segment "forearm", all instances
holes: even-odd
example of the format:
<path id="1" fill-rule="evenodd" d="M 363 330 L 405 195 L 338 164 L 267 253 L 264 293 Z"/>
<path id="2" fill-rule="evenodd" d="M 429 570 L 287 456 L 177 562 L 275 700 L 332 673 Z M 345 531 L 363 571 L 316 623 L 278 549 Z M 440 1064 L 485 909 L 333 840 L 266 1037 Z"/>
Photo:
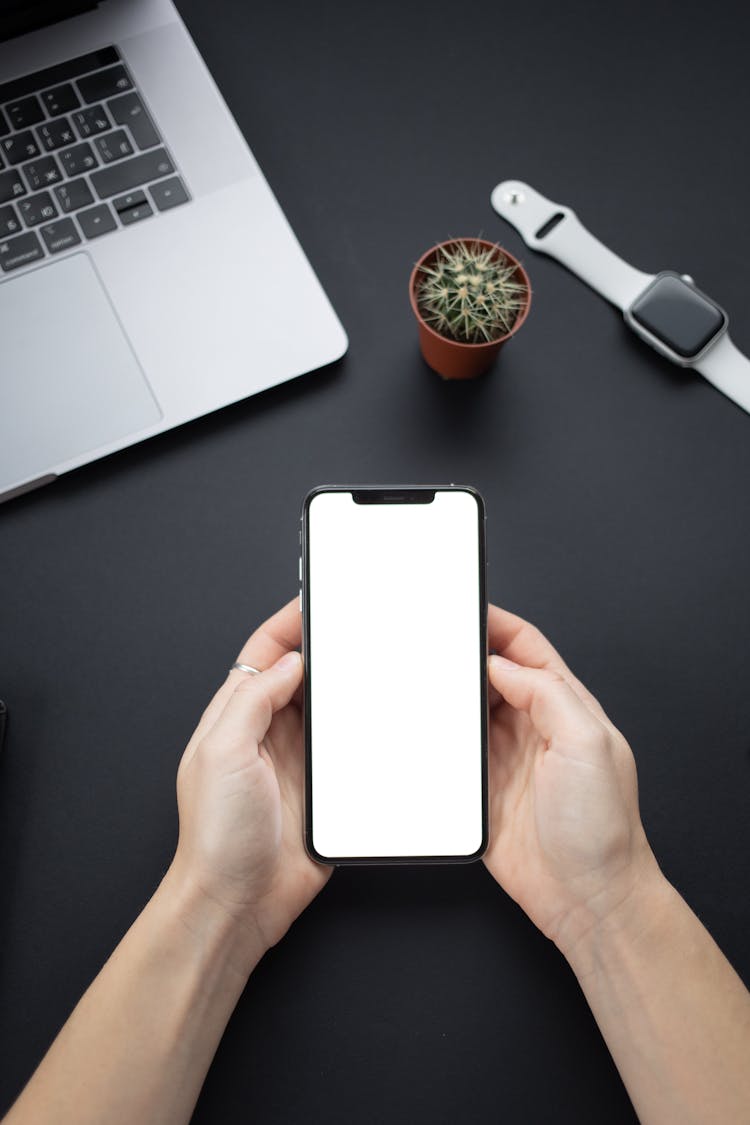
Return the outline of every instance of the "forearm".
<path id="1" fill-rule="evenodd" d="M 249 975 L 263 951 L 253 938 L 193 893 L 171 871 L 79 1003 L 6 1119 L 7 1125 L 68 1125 L 154 1123 L 169 1125 L 188 1121 L 224 1028 Z"/>
<path id="2" fill-rule="evenodd" d="M 728 1125 L 747 1123 L 750 1112 L 750 994 L 706 930 L 656 866 L 607 922 L 586 928 L 567 954 L 643 1125 L 705 1125 L 716 1122 Z"/>

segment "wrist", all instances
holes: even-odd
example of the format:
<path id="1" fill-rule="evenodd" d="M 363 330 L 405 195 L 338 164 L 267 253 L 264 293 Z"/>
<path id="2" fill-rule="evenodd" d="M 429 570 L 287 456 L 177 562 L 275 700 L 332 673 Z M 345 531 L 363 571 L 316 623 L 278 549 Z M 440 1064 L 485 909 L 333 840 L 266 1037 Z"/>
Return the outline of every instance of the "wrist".
<path id="1" fill-rule="evenodd" d="M 628 957 L 631 951 L 656 939 L 676 895 L 675 890 L 664 876 L 649 849 L 640 862 L 631 869 L 621 884 L 612 890 L 606 909 L 597 910 L 596 904 L 579 909 L 569 921 L 558 946 L 580 981 L 602 969 L 606 972 L 619 960 Z"/>
<path id="2" fill-rule="evenodd" d="M 268 946 L 251 918 L 240 918 L 229 911 L 216 899 L 206 892 L 192 876 L 174 860 L 155 894 L 174 923 L 184 931 L 198 956 L 221 966 L 246 981 L 255 966 L 267 950 Z"/>

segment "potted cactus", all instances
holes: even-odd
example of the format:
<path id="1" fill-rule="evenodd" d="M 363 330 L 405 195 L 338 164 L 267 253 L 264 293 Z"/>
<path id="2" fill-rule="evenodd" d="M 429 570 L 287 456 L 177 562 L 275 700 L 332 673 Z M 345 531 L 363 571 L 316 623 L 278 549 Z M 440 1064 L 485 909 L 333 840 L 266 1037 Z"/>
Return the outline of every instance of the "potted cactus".
<path id="1" fill-rule="evenodd" d="M 466 379 L 479 375 L 491 365 L 503 343 L 518 331 L 528 314 L 531 297 L 530 280 L 520 263 L 500 246 L 478 238 L 470 239 L 454 239 L 434 246 L 422 256 L 413 269 L 409 286 L 411 305 L 418 322 L 421 352 L 427 364 L 446 379 Z"/>

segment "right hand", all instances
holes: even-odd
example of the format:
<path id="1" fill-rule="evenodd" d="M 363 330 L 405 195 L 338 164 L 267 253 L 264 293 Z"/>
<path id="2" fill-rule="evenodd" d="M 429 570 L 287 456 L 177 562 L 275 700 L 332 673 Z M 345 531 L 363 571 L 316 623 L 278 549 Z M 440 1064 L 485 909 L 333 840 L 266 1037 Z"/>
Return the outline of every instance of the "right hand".
<path id="1" fill-rule="evenodd" d="M 489 677 L 491 688 L 489 738 L 491 836 L 484 861 L 491 874 L 547 937 L 568 957 L 578 941 L 589 929 L 615 916 L 642 879 L 660 875 L 640 820 L 635 762 L 630 747 L 598 703 L 572 673 L 549 642 L 532 624 L 492 605 L 488 613 L 489 651 Z"/>

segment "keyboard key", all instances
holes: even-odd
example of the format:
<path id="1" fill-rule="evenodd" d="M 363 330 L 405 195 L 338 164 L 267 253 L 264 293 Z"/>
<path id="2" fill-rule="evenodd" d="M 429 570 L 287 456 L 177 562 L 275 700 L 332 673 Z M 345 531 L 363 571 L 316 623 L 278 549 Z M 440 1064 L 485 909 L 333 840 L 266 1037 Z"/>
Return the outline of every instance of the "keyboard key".
<path id="1" fill-rule="evenodd" d="M 164 211 L 189 201 L 189 196 L 180 178 L 176 176 L 149 187 L 149 191 L 159 211 Z"/>
<path id="2" fill-rule="evenodd" d="M 109 101 L 107 105 L 115 122 L 120 125 L 127 125 L 137 147 L 141 150 L 150 148 L 160 143 L 160 137 L 138 94 L 134 92 Z"/>
<path id="3" fill-rule="evenodd" d="M 21 231 L 22 227 L 14 208 L 10 205 L 0 206 L 0 238 L 6 238 Z"/>
<path id="4" fill-rule="evenodd" d="M 93 203 L 94 198 L 85 179 L 81 178 L 66 182 L 66 183 L 54 189 L 61 211 L 66 214 Z"/>
<path id="5" fill-rule="evenodd" d="M 120 54 L 113 45 L 98 50 L 34 72 L 0 85 L 0 103 L 12 101 L 32 93 L 46 89 L 98 69 L 112 65 L 120 60 Z M 59 3 L 52 5 L 46 3 L 46 7 L 62 7 Z M 6 1 L 2 8 L 8 9 L 9 5 Z"/>
<path id="6" fill-rule="evenodd" d="M 91 146 L 87 141 L 59 153 L 59 158 L 65 172 L 70 177 L 76 176 L 97 167 L 98 163 Z"/>
<path id="7" fill-rule="evenodd" d="M 43 249 L 35 232 L 31 231 L 11 239 L 0 241 L 0 266 L 5 273 L 12 270 L 44 257 Z"/>
<path id="8" fill-rule="evenodd" d="M 144 200 L 144 202 L 132 208 L 120 211 L 119 216 L 120 220 L 123 225 L 130 225 L 153 215 L 153 210 L 148 202 Z"/>
<path id="9" fill-rule="evenodd" d="M 72 113 L 73 120 L 80 137 L 84 139 L 109 130 L 111 126 L 108 116 L 103 106 L 98 105 Z"/>
<path id="10" fill-rule="evenodd" d="M 68 118 L 61 117 L 37 128 L 37 136 L 43 148 L 47 151 L 52 151 L 65 145 L 74 144 L 77 139 Z"/>
<path id="11" fill-rule="evenodd" d="M 103 163 L 109 163 L 127 156 L 131 156 L 135 153 L 124 129 L 119 129 L 95 140 L 95 144 Z"/>
<path id="12" fill-rule="evenodd" d="M 39 155 L 40 151 L 33 135 L 29 130 L 9 136 L 0 141 L 0 147 L 7 158 L 9 164 L 14 165 Z"/>
<path id="13" fill-rule="evenodd" d="M 0 136 L 3 136 L 10 132 L 10 127 L 4 112 L 1 108 L 0 111 Z"/>
<path id="14" fill-rule="evenodd" d="M 58 253 L 82 242 L 72 219 L 67 218 L 40 228 L 40 232 L 48 249 L 51 254 Z"/>
<path id="15" fill-rule="evenodd" d="M 162 147 L 92 173 L 91 181 L 100 198 L 105 198 L 128 191 L 149 181 L 161 178 L 175 171 L 169 156 Z"/>
<path id="16" fill-rule="evenodd" d="M 88 210 L 79 212 L 76 217 L 86 238 L 92 239 L 116 229 L 117 224 L 107 204 L 101 204 Z"/>
<path id="17" fill-rule="evenodd" d="M 54 157 L 48 156 L 39 159 L 22 167 L 30 188 L 33 191 L 61 182 L 63 176 Z"/>
<path id="18" fill-rule="evenodd" d="M 105 70 L 93 73 L 77 80 L 77 85 L 81 95 L 87 104 L 102 100 L 132 88 L 132 84 L 123 66 L 119 65 Z"/>
<path id="19" fill-rule="evenodd" d="M 44 112 L 38 98 L 33 95 L 9 103 L 6 107 L 6 111 L 11 124 L 16 130 L 25 129 L 44 120 Z"/>
<path id="20" fill-rule="evenodd" d="M 127 194 L 112 200 L 112 205 L 118 214 L 131 208 L 147 203 L 146 195 L 143 191 L 139 190 Z"/>
<path id="21" fill-rule="evenodd" d="M 0 204 L 6 203 L 26 194 L 26 188 L 19 173 L 14 170 L 9 172 L 0 173 Z"/>
<path id="22" fill-rule="evenodd" d="M 30 227 L 54 218 L 59 214 L 49 192 L 43 191 L 22 200 L 18 203 L 18 209 L 26 225 Z"/>
<path id="23" fill-rule="evenodd" d="M 67 83 L 56 87 L 41 94 L 41 98 L 50 116 L 54 117 L 77 108 L 81 105 L 79 97 L 71 84 Z"/>

